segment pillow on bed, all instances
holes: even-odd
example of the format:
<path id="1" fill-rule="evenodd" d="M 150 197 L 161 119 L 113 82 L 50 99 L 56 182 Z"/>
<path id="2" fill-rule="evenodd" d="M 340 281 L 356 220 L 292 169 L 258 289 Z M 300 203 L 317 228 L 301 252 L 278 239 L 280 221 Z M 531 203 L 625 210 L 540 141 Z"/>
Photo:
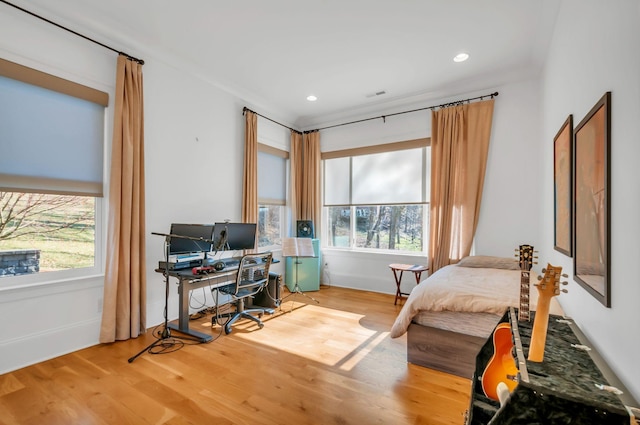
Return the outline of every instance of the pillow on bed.
<path id="1" fill-rule="evenodd" d="M 469 256 L 465 257 L 458 262 L 457 265 L 462 267 L 485 268 L 490 268 L 512 270 L 521 270 L 517 260 L 509 258 L 492 256 L 483 256 L 479 255 L 477 256 Z"/>

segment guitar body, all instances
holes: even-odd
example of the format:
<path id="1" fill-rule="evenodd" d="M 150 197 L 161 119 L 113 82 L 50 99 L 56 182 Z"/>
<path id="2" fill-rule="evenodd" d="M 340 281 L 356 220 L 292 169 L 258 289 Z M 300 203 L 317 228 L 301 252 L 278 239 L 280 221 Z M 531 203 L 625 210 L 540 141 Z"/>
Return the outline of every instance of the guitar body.
<path id="1" fill-rule="evenodd" d="M 510 323 L 501 323 L 496 328 L 493 334 L 493 341 L 494 353 L 487 365 L 482 376 L 482 388 L 485 396 L 499 402 L 498 391 L 498 383 L 503 382 L 511 393 L 517 385 L 516 379 L 518 371 L 515 360 L 512 353 L 513 349 L 513 343 Z"/>

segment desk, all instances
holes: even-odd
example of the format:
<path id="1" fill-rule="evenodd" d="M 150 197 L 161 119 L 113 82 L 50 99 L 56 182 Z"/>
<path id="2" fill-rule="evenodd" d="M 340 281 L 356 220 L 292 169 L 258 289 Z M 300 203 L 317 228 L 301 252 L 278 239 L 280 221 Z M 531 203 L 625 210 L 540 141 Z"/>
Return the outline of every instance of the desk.
<path id="1" fill-rule="evenodd" d="M 192 274 L 191 269 L 172 271 L 167 271 L 160 269 L 155 270 L 160 273 L 168 273 L 168 276 L 177 278 L 178 282 L 179 306 L 179 315 L 178 324 L 169 323 L 168 327 L 190 336 L 201 342 L 207 342 L 214 338 L 210 335 L 195 331 L 189 328 L 189 291 L 205 287 L 209 287 L 215 289 L 235 282 L 237 274 L 237 266 L 228 268 L 218 272 L 210 273 L 206 275 L 196 275 Z"/>
<path id="2" fill-rule="evenodd" d="M 396 306 L 398 300 L 404 296 L 408 296 L 410 294 L 401 292 L 401 287 L 400 287 L 402 276 L 404 271 L 410 271 L 414 273 L 416 281 L 416 284 L 419 284 L 422 272 L 429 270 L 428 267 L 420 265 L 398 264 L 390 264 L 389 267 L 393 272 L 397 288 L 394 303 Z"/>

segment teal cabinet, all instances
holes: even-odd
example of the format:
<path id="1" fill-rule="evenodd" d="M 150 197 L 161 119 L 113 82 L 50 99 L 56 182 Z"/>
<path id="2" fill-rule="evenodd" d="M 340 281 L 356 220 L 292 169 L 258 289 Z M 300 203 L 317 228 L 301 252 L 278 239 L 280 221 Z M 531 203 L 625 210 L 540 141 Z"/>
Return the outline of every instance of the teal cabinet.
<path id="1" fill-rule="evenodd" d="M 285 284 L 290 291 L 293 291 L 296 283 L 296 277 L 299 288 L 302 292 L 319 290 L 320 283 L 321 259 L 320 243 L 319 239 L 313 239 L 312 244 L 314 249 L 315 257 L 286 257 Z"/>

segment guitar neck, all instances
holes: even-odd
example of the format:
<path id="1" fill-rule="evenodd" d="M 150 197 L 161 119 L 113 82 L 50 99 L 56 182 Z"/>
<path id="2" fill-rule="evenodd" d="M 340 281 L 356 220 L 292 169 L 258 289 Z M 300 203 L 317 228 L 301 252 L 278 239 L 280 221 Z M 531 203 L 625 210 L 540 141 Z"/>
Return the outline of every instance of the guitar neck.
<path id="1" fill-rule="evenodd" d="M 519 249 L 515 249 L 519 252 L 519 264 L 521 272 L 520 297 L 520 300 L 518 312 L 518 321 L 530 321 L 530 306 L 529 302 L 530 298 L 530 274 L 531 266 L 534 261 L 535 256 L 534 255 L 535 252 L 532 245 L 520 245 Z"/>
<path id="2" fill-rule="evenodd" d="M 518 321 L 530 321 L 530 310 L 529 306 L 530 290 L 530 271 L 526 270 L 522 270 L 521 273 L 520 296 L 520 305 L 518 311 Z"/>
<path id="3" fill-rule="evenodd" d="M 536 311 L 529 350 L 528 360 L 535 362 L 542 362 L 543 360 L 547 333 L 549 312 L 550 298 L 545 298 L 543 299 L 539 299 Z"/>

